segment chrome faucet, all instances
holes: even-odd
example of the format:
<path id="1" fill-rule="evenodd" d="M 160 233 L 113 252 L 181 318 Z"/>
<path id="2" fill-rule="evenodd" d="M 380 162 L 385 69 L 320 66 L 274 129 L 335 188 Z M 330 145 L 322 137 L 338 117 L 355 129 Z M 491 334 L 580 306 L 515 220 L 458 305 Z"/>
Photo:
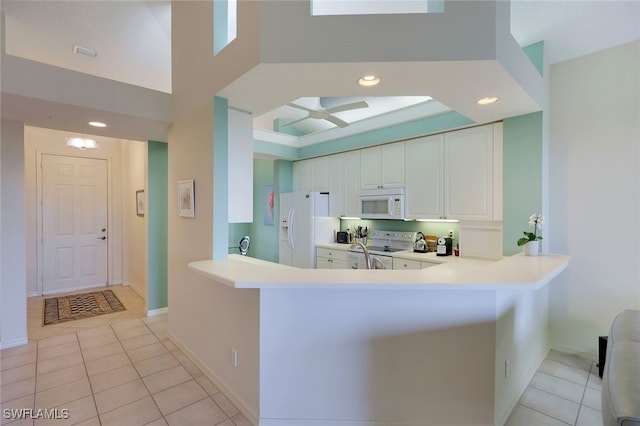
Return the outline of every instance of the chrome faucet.
<path id="1" fill-rule="evenodd" d="M 362 248 L 364 255 L 365 259 L 366 269 L 384 269 L 384 266 L 380 260 L 370 255 L 366 245 L 359 241 L 354 241 L 350 247 L 351 248 L 355 248 L 358 246 Z"/>

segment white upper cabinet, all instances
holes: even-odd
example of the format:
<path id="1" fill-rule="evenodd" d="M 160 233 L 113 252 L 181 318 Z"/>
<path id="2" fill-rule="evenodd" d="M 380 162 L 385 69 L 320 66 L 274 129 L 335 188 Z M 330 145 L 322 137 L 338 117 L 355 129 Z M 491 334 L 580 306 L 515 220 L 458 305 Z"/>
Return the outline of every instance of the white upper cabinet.
<path id="1" fill-rule="evenodd" d="M 445 134 L 444 149 L 445 162 L 444 185 L 445 200 L 444 217 L 461 220 L 502 220 L 502 123 L 496 124 L 475 127 Z"/>
<path id="2" fill-rule="evenodd" d="M 329 202 L 329 212 L 330 216 L 339 217 L 356 217 L 358 214 L 358 192 L 360 189 L 360 151 L 351 151 L 343 153 L 329 156 L 329 171 L 330 175 Z"/>
<path id="3" fill-rule="evenodd" d="M 387 188 L 404 187 L 405 143 L 403 142 L 394 143 L 367 148 L 361 150 L 361 164 L 360 168 L 361 186 L 362 189 L 372 189 Z"/>
<path id="4" fill-rule="evenodd" d="M 441 219 L 444 215 L 444 135 L 435 135 L 411 140 L 406 142 L 406 174 L 406 187 L 405 191 L 406 197 L 405 211 L 407 218 Z"/>
<path id="5" fill-rule="evenodd" d="M 318 157 L 311 160 L 311 171 L 312 175 L 311 180 L 311 190 L 318 192 L 326 192 L 330 191 L 330 173 L 329 156 L 325 156 L 321 157 Z"/>
<path id="6" fill-rule="evenodd" d="M 312 186 L 311 182 L 312 178 L 312 164 L 311 160 L 301 160 L 293 163 L 293 174 L 294 178 L 293 187 L 294 191 L 311 191 Z"/>
<path id="7" fill-rule="evenodd" d="M 502 220 L 502 123 L 497 123 L 406 141 L 406 218 L 419 219 L 445 219 L 495 221 Z"/>

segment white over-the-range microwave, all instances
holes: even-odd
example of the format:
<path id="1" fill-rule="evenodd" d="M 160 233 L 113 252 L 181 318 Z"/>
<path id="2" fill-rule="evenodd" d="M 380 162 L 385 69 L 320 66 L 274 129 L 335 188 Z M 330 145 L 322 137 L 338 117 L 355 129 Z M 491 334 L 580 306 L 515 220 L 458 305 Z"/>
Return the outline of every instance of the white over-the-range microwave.
<path id="1" fill-rule="evenodd" d="M 359 192 L 359 216 L 364 219 L 394 219 L 401 220 L 405 218 L 405 197 L 404 188 L 388 188 L 380 189 L 364 190 Z"/>

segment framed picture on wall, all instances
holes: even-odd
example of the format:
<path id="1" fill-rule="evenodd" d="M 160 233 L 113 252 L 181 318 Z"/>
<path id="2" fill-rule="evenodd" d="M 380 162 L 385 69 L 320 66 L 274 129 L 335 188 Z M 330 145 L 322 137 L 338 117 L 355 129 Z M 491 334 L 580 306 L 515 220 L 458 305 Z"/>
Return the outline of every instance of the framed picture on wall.
<path id="1" fill-rule="evenodd" d="M 178 200 L 178 215 L 181 217 L 195 218 L 195 205 L 194 182 L 193 178 L 188 180 L 182 180 L 177 182 Z"/>
<path id="2" fill-rule="evenodd" d="M 145 195 L 144 190 L 137 190 L 136 193 L 136 214 L 139 216 L 144 216 L 145 212 Z"/>

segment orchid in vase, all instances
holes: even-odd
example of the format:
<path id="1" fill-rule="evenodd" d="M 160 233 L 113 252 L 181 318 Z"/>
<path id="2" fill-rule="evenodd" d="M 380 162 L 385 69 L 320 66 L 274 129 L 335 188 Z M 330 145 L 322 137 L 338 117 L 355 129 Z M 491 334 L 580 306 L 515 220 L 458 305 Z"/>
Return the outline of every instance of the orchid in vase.
<path id="1" fill-rule="evenodd" d="M 522 246 L 532 241 L 538 241 L 543 239 L 541 236 L 537 235 L 537 231 L 541 230 L 544 219 L 543 215 L 538 215 L 534 213 L 534 214 L 530 216 L 529 221 L 529 225 L 534 227 L 534 231 L 530 232 L 524 231 L 523 233 L 525 236 L 518 239 L 517 244 L 518 246 Z"/>

